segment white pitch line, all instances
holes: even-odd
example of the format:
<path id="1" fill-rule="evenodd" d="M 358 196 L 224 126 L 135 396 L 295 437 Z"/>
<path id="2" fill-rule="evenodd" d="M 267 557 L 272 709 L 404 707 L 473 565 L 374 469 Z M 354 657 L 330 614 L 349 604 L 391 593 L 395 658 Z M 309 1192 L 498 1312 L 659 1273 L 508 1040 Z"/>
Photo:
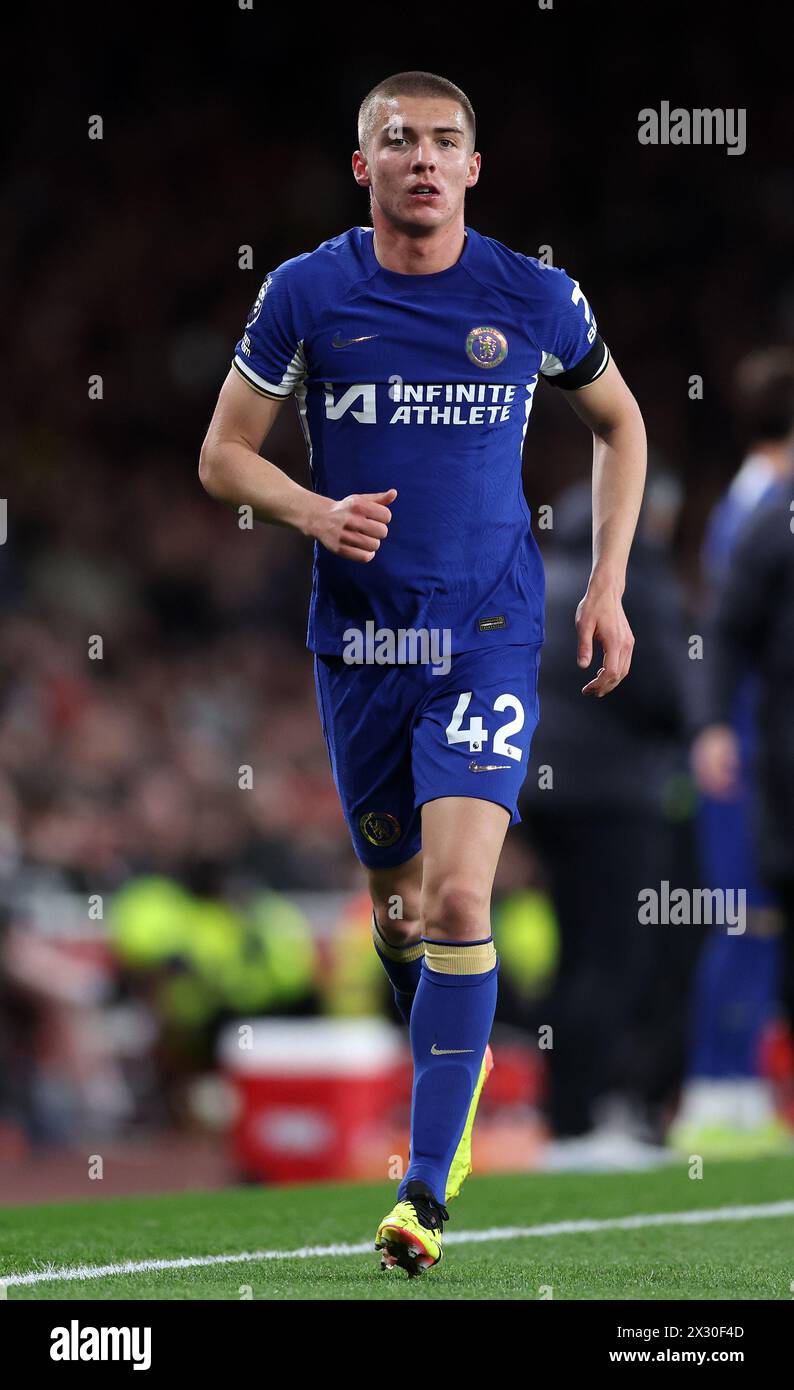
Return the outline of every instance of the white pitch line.
<path id="1" fill-rule="evenodd" d="M 630 1216 L 600 1220 L 584 1219 L 524 1227 L 501 1227 L 452 1233 L 445 1236 L 445 1244 L 465 1244 L 617 1230 L 629 1230 L 672 1225 L 695 1225 L 719 1222 L 736 1222 L 794 1216 L 794 1199 L 774 1203 Z M 103 1265 L 84 1265 L 59 1268 L 51 1264 L 42 1269 L 0 1276 L 0 1284 L 7 1288 L 56 1281 L 79 1281 L 126 1274 L 267 1261 L 347 1256 L 370 1253 L 375 1246 L 369 1242 L 302 1247 L 291 1251 L 273 1250 L 166 1259 L 152 1259 Z"/>

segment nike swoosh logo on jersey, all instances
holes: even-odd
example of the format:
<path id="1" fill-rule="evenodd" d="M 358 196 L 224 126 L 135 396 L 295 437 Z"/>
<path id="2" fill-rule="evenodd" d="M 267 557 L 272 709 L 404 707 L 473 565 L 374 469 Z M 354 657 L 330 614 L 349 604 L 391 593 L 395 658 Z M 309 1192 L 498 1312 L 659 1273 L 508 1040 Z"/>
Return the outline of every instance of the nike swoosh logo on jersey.
<path id="1" fill-rule="evenodd" d="M 370 340 L 378 337 L 379 334 L 366 335 L 347 339 L 342 339 L 338 330 L 332 341 L 332 347 L 337 349 L 345 347 L 349 345 Z"/>
<path id="2" fill-rule="evenodd" d="M 439 1056 L 442 1055 L 455 1055 L 474 1052 L 474 1048 L 468 1049 L 439 1049 L 434 1042 L 431 1048 L 431 1055 Z"/>
<path id="3" fill-rule="evenodd" d="M 510 765 L 501 764 L 497 765 L 493 764 L 489 765 L 479 765 L 472 761 L 469 765 L 468 770 L 475 773 L 480 772 L 484 772 L 496 770 L 510 770 Z"/>

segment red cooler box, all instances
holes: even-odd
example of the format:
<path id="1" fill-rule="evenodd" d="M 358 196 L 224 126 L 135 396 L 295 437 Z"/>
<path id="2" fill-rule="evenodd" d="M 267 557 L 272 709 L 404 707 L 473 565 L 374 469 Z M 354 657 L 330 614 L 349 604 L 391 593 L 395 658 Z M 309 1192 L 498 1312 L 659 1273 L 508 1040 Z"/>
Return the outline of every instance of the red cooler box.
<path id="1" fill-rule="evenodd" d="M 224 1075 L 234 1084 L 238 1105 L 231 1138 L 236 1168 L 245 1176 L 269 1182 L 294 1182 L 349 1178 L 362 1172 L 362 1155 L 371 1154 L 379 1132 L 388 1133 L 395 1105 L 404 1097 L 407 1054 L 400 1031 L 381 1019 L 262 1019 L 237 1021 L 225 1029 L 219 1043 L 219 1060 Z"/>

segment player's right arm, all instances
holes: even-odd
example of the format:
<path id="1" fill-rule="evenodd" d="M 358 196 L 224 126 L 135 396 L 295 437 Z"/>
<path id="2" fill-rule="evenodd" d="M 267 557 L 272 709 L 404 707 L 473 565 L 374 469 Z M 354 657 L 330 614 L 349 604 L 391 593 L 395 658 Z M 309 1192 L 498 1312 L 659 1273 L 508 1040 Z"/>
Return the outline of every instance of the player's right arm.
<path id="1" fill-rule="evenodd" d="M 257 520 L 291 528 L 318 541 L 332 553 L 364 564 L 371 560 L 386 536 L 391 516 L 389 505 L 397 495 L 395 490 L 373 494 L 354 494 L 336 502 L 300 485 L 259 453 L 286 398 L 274 399 L 251 389 L 232 367 L 223 385 L 201 450 L 198 471 L 202 485 L 211 496 L 235 509 L 248 504 Z"/>

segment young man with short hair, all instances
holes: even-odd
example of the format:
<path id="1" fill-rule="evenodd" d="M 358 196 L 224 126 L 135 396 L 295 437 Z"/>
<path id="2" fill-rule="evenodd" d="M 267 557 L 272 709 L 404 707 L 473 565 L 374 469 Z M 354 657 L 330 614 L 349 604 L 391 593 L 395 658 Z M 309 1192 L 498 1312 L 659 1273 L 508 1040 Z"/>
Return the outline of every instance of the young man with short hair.
<path id="1" fill-rule="evenodd" d="M 603 646 L 603 664 L 583 692 L 602 698 L 628 674 L 634 640 L 620 603 L 645 475 L 645 436 L 639 409 L 600 336 L 588 300 L 572 278 L 465 226 L 463 201 L 481 174 L 472 105 L 456 85 L 432 74 L 410 71 L 380 82 L 361 103 L 353 176 L 370 197 L 372 227 L 357 226 L 280 265 L 266 278 L 249 317 L 202 448 L 200 475 L 208 492 L 231 505 L 250 504 L 259 520 L 292 527 L 315 542 L 308 645 L 314 653 L 318 705 L 337 789 L 373 901 L 373 939 L 409 1028 L 414 1062 L 410 1163 L 393 1208 L 376 1233 L 385 1266 L 399 1265 L 412 1274 L 439 1261 L 446 1205 L 470 1169 L 471 1124 L 487 1066 L 486 1051 L 496 1003 L 497 964 L 490 927 L 490 893 L 506 829 L 520 819 L 516 808 L 538 714 L 536 684 L 543 629 L 543 570 L 521 484 L 522 447 L 538 379 L 558 386 L 593 434 L 593 571 L 576 616 L 579 666 L 590 666 L 594 639 Z M 258 454 L 280 408 L 294 395 L 309 453 L 312 488 L 303 488 Z"/>

